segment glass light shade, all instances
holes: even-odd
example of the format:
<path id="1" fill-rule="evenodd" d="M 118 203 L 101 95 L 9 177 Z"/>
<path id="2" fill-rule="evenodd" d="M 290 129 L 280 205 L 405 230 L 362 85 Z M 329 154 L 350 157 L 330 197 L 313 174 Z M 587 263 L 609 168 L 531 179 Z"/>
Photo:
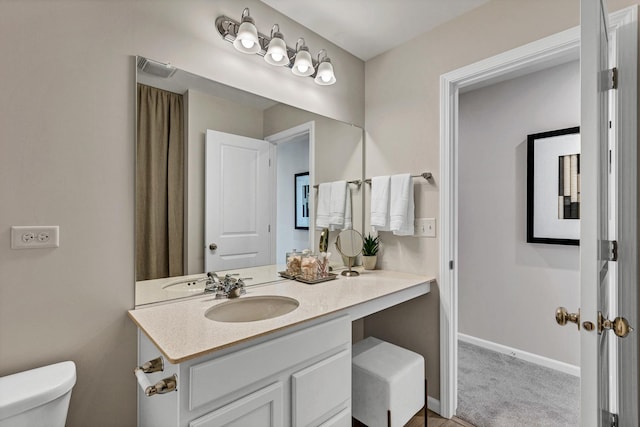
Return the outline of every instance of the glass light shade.
<path id="1" fill-rule="evenodd" d="M 309 76 L 313 74 L 315 70 L 313 66 L 311 55 L 306 47 L 301 47 L 299 51 L 297 52 L 292 70 L 293 74 L 300 76 Z"/>
<path id="2" fill-rule="evenodd" d="M 318 67 L 318 71 L 316 76 L 314 80 L 317 84 L 322 85 L 331 85 L 335 83 L 336 79 L 334 74 L 333 67 L 329 59 L 326 59 L 320 63 Z"/>
<path id="3" fill-rule="evenodd" d="M 251 19 L 244 18 L 238 30 L 237 36 L 233 43 L 234 46 L 238 51 L 249 54 L 254 54 L 260 51 L 261 47 L 258 39 L 257 30 Z"/>
<path id="4" fill-rule="evenodd" d="M 279 37 L 274 36 L 270 42 L 266 53 L 264 57 L 266 62 L 272 65 L 279 66 L 285 66 L 289 64 L 289 59 L 287 53 L 287 48 L 285 43 L 283 39 Z"/>

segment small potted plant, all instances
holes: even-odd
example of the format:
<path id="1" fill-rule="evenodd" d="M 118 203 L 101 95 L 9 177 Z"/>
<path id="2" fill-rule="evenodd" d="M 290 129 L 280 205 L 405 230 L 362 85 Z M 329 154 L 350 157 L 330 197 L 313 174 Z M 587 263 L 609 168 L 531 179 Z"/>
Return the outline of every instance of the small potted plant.
<path id="1" fill-rule="evenodd" d="M 379 248 L 379 236 L 374 237 L 369 233 L 363 240 L 363 264 L 365 270 L 374 270 L 376 265 L 377 259 L 377 255 Z"/>

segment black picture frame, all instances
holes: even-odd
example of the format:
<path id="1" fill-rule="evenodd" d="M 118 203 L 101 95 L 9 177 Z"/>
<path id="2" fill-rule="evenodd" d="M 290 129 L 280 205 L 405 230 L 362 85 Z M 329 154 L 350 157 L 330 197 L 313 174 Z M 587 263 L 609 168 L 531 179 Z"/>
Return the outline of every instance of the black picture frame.
<path id="1" fill-rule="evenodd" d="M 527 135 L 527 243 L 533 243 L 568 245 L 579 246 L 579 193 L 580 127 L 576 126 L 562 129 Z M 571 165 L 570 176 L 570 194 L 568 203 L 565 191 L 565 159 Z M 571 137 L 577 133 L 577 138 Z M 553 212 L 555 208 L 555 218 Z"/>
<path id="2" fill-rule="evenodd" d="M 298 230 L 309 230 L 309 199 L 310 193 L 309 172 L 304 172 L 295 174 L 294 179 L 294 205 L 295 209 L 294 216 L 295 223 L 294 227 Z"/>

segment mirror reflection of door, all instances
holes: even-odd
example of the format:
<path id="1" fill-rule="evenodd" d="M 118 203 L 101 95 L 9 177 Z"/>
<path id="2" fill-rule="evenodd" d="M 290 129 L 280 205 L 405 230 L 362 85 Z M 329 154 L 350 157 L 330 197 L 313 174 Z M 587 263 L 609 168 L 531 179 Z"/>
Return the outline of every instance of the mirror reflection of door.
<path id="1" fill-rule="evenodd" d="M 266 141 L 207 129 L 205 156 L 205 271 L 217 271 L 265 265 L 269 264 L 271 259 L 271 216 L 270 201 L 274 198 L 271 193 L 270 152 L 270 144 Z"/>

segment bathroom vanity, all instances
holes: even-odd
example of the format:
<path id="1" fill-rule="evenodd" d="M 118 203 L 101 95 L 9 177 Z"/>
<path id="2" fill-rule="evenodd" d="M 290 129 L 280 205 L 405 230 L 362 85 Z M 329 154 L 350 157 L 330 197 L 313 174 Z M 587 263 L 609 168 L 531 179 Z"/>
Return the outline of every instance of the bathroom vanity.
<path id="1" fill-rule="evenodd" d="M 138 426 L 170 426 L 209 427 L 225 425 L 242 426 L 351 426 L 351 321 L 428 293 L 433 279 L 417 275 L 386 271 L 367 271 L 356 277 L 342 277 L 337 280 L 311 285 L 289 280 L 249 287 L 246 295 L 234 300 L 216 300 L 209 295 L 129 310 L 129 315 L 139 328 L 138 365 L 162 355 L 164 362 L 163 370 L 145 375 L 151 385 L 165 378 L 176 378 L 176 389 L 163 394 L 148 396 L 139 387 L 138 396 Z M 262 320 L 237 322 L 211 320 L 211 313 L 218 306 L 261 297 L 268 301 L 283 299 L 296 301 L 299 306 L 286 314 Z"/>

